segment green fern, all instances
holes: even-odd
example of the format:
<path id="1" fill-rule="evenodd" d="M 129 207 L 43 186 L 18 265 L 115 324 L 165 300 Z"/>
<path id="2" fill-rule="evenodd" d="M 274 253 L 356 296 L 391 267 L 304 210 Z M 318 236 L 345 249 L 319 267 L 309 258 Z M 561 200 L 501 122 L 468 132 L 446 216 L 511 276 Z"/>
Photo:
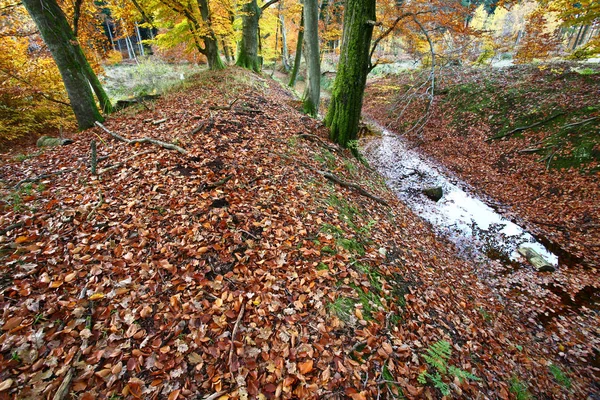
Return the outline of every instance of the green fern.
<path id="1" fill-rule="evenodd" d="M 450 343 L 444 340 L 440 340 L 430 346 L 427 350 L 427 354 L 422 356 L 428 364 L 433 367 L 438 371 L 443 374 L 447 374 L 447 361 L 450 357 L 452 352 Z"/>
<path id="2" fill-rule="evenodd" d="M 480 381 L 482 380 L 478 377 L 470 373 L 459 368 L 452 366 L 448 366 L 449 374 L 454 376 L 458 378 L 461 383 L 467 380 Z"/>
<path id="3" fill-rule="evenodd" d="M 451 393 L 448 385 L 443 381 L 444 377 L 449 377 L 453 376 L 458 378 L 461 383 L 468 379 L 478 381 L 481 379 L 468 372 L 456 367 L 447 365 L 452 353 L 452 348 L 450 343 L 444 340 L 440 340 L 429 347 L 423 357 L 429 366 L 435 369 L 435 373 L 431 373 L 427 370 L 421 372 L 417 378 L 418 383 L 425 385 L 429 380 L 435 388 L 439 389 L 443 396 L 447 396 Z"/>
<path id="4" fill-rule="evenodd" d="M 434 373 L 436 374 L 431 374 L 427 373 L 427 377 L 430 379 L 433 384 L 435 388 L 439 389 L 443 396 L 449 396 L 451 392 L 449 387 L 444 381 L 443 383 L 442 377 L 439 372 Z"/>

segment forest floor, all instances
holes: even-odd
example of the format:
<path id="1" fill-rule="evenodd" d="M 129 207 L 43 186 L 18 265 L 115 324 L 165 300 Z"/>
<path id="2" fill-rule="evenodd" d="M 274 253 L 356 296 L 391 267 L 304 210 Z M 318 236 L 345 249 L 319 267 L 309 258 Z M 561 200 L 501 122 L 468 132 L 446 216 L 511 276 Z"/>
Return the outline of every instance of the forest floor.
<path id="1" fill-rule="evenodd" d="M 354 398 L 440 398 L 443 392 L 454 398 L 583 398 L 597 395 L 599 315 L 582 306 L 549 321 L 546 314 L 554 299 L 537 298 L 527 291 L 515 298 L 490 285 L 478 264 L 457 257 L 455 248 L 397 200 L 377 174 L 349 154 L 328 143 L 326 128 L 298 111 L 299 105 L 289 92 L 270 79 L 235 68 L 220 72 L 203 72 L 185 83 L 183 90 L 166 94 L 146 108 L 129 108 L 109 117 L 105 128 L 129 139 L 150 137 L 181 146 L 183 153 L 152 144 L 126 144 L 97 127 L 73 136 L 74 143 L 16 159 L 5 155 L 0 168 L 0 309 L 0 398 L 143 398 Z M 90 141 L 98 145 L 98 176 L 90 172 Z"/>

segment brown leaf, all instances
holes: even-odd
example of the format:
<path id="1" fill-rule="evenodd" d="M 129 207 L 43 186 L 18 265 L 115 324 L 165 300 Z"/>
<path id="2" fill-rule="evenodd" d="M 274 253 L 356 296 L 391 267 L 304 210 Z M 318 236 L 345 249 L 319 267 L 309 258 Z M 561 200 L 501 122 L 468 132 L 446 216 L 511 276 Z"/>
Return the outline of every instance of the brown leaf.
<path id="1" fill-rule="evenodd" d="M 313 367 L 313 360 L 306 360 L 308 361 L 298 363 L 298 368 L 299 370 L 303 375 L 308 373 L 312 371 Z"/>
<path id="2" fill-rule="evenodd" d="M 11 318 L 3 325 L 2 330 L 7 331 L 8 331 L 18 326 L 19 326 L 23 319 L 24 318 L 20 317 L 16 316 L 18 317 L 13 317 Z"/>

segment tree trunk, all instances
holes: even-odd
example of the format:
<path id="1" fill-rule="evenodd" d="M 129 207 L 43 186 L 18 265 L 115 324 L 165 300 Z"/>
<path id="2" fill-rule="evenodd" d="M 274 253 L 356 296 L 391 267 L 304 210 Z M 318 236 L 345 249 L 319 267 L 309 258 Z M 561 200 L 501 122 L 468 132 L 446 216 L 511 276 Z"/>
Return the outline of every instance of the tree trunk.
<path id="1" fill-rule="evenodd" d="M 220 70 L 225 68 L 225 65 L 222 61 L 219 53 L 218 42 L 212 26 L 212 20 L 207 0 L 198 0 L 197 2 L 200 10 L 201 16 L 208 29 L 207 34 L 203 37 L 204 45 L 204 53 L 207 59 L 209 70 Z"/>
<path id="2" fill-rule="evenodd" d="M 308 80 L 303 100 L 303 107 L 305 112 L 312 116 L 316 116 L 319 108 L 320 94 L 320 81 L 321 77 L 318 26 L 319 28 L 318 19 L 319 11 L 318 4 L 318 0 L 305 0 L 304 9 L 305 32 L 304 36 L 305 50 L 305 55 L 308 72 Z"/>
<path id="3" fill-rule="evenodd" d="M 294 87 L 296 82 L 300 64 L 301 64 L 302 50 L 304 34 L 304 12 L 302 9 L 302 14 L 299 31 L 298 32 L 297 43 L 295 57 L 294 65 L 291 73 L 290 80 L 288 86 L 290 87 Z"/>
<path id="4" fill-rule="evenodd" d="M 81 57 L 85 58 L 65 15 L 55 0 L 23 0 L 24 5 L 34 21 L 44 41 L 47 45 L 60 71 L 73 110 L 80 130 L 94 126 L 94 122 L 103 120 L 95 102 L 88 80 L 88 75 L 81 63 Z"/>
<path id="5" fill-rule="evenodd" d="M 376 0 L 345 0 L 343 37 L 339 63 L 330 105 L 325 121 L 326 125 L 330 128 L 330 139 L 347 148 L 349 141 L 357 139 L 358 128 L 361 112 L 364 92 L 368 71 L 370 46 L 373 30 L 373 22 L 376 18 Z"/>
<path id="6" fill-rule="evenodd" d="M 289 52 L 287 44 L 287 33 L 285 25 L 285 20 L 284 16 L 282 12 L 283 2 L 279 2 L 278 6 L 279 22 L 281 26 L 282 42 L 282 64 L 285 72 L 290 72 L 289 59 Z"/>
<path id="7" fill-rule="evenodd" d="M 580 26 L 575 40 L 571 49 L 571 50 L 575 50 L 577 47 L 579 40 L 580 39 L 583 28 L 583 26 Z"/>
<path id="8" fill-rule="evenodd" d="M 257 4 L 257 0 L 252 0 L 243 6 L 243 10 L 244 14 L 242 18 L 243 22 L 242 37 L 240 44 L 236 65 L 258 72 L 261 70 L 261 61 L 258 55 L 258 40 L 259 20 L 261 11 Z"/>

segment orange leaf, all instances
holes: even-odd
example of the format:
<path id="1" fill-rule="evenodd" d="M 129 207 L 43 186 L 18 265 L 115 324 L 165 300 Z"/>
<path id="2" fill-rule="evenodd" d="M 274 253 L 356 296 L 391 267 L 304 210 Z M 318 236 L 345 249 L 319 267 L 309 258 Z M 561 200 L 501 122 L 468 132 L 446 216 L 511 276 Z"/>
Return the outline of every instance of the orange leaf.
<path id="1" fill-rule="evenodd" d="M 168 399 L 169 400 L 176 400 L 178 397 L 180 393 L 180 389 L 177 389 L 169 394 Z"/>
<path id="2" fill-rule="evenodd" d="M 298 363 L 298 367 L 300 371 L 302 374 L 306 374 L 313 370 L 313 360 L 309 360 L 307 361 Z"/>
<path id="3" fill-rule="evenodd" d="M 28 240 L 28 237 L 24 236 L 20 236 L 15 239 L 15 243 L 18 244 L 25 242 Z"/>

